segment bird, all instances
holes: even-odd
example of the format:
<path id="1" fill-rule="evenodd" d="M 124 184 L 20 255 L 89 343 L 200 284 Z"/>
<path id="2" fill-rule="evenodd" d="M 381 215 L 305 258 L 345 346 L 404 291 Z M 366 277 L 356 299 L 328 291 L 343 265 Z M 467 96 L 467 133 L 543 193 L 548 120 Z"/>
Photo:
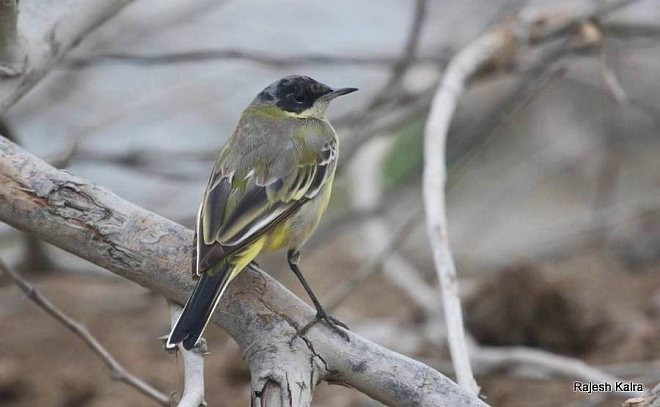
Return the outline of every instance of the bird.
<path id="1" fill-rule="evenodd" d="M 196 345 L 228 285 L 263 252 L 285 249 L 288 265 L 299 280 L 316 308 L 316 317 L 296 333 L 303 335 L 317 322 L 323 321 L 335 332 L 348 340 L 348 335 L 340 328 L 349 329 L 346 325 L 326 313 L 300 270 L 301 249 L 317 227 L 329 201 L 338 160 L 338 136 L 325 114 L 330 102 L 336 98 L 359 90 L 352 87 L 334 89 L 306 76 L 295 75 L 282 78 L 263 89 L 243 111 L 232 135 L 222 147 L 209 179 L 197 216 L 193 246 L 193 275 L 199 279 L 168 337 L 165 347 L 173 348 L 180 344 L 189 351 Z"/>

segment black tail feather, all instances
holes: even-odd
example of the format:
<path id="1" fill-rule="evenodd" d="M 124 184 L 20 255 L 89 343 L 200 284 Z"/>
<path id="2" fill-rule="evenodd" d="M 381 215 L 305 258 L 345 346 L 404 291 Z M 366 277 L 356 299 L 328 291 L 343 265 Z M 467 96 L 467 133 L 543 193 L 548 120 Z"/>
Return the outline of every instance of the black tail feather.
<path id="1" fill-rule="evenodd" d="M 167 347 L 173 347 L 178 343 L 182 343 L 184 348 L 188 350 L 194 347 L 201 336 L 218 303 L 219 298 L 227 284 L 232 269 L 232 265 L 227 265 L 222 269 L 217 271 L 210 276 L 206 274 L 202 275 L 185 306 L 180 316 L 172 330 L 168 338 Z"/>

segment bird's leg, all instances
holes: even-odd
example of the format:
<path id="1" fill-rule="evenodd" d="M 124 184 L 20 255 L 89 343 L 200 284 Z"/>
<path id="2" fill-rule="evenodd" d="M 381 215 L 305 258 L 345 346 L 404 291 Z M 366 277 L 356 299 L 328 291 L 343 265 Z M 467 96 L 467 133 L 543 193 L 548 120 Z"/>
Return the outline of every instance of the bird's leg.
<path id="1" fill-rule="evenodd" d="M 311 299 L 316 309 L 316 317 L 297 332 L 300 335 L 304 335 L 313 325 L 322 320 L 334 331 L 347 340 L 350 340 L 347 334 L 338 327 L 349 329 L 347 325 L 326 313 L 310 287 L 303 276 L 297 264 L 301 254 L 297 251 L 290 250 L 287 254 L 288 263 L 291 269 L 303 286 L 308 295 Z"/>

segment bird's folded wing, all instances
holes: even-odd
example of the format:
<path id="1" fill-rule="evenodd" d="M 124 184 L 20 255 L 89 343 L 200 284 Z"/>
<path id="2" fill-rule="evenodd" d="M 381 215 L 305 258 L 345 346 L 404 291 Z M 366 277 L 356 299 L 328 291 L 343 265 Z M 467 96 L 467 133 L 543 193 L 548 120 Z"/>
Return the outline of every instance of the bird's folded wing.
<path id="1" fill-rule="evenodd" d="M 231 254 L 242 249 L 278 225 L 307 201 L 315 197 L 326 183 L 334 168 L 336 156 L 334 146 L 330 146 L 319 155 L 305 163 L 294 166 L 288 173 L 278 177 L 265 177 L 256 168 L 249 170 L 245 176 L 239 178 L 232 172 L 214 171 L 200 208 L 197 221 L 196 253 L 195 272 L 199 274 Z"/>

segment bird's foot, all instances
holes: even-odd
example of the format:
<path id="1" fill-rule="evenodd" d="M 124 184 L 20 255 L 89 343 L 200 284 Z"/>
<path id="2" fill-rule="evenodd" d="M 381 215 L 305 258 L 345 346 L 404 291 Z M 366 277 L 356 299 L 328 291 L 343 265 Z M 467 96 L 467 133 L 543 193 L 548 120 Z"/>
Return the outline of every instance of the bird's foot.
<path id="1" fill-rule="evenodd" d="M 347 341 L 350 341 L 348 334 L 343 330 L 341 328 L 346 330 L 350 330 L 348 326 L 339 320 L 329 315 L 322 309 L 319 309 L 314 319 L 297 331 L 297 335 L 301 336 L 305 335 L 310 328 L 320 321 L 322 321 L 332 330 L 338 334 Z"/>

